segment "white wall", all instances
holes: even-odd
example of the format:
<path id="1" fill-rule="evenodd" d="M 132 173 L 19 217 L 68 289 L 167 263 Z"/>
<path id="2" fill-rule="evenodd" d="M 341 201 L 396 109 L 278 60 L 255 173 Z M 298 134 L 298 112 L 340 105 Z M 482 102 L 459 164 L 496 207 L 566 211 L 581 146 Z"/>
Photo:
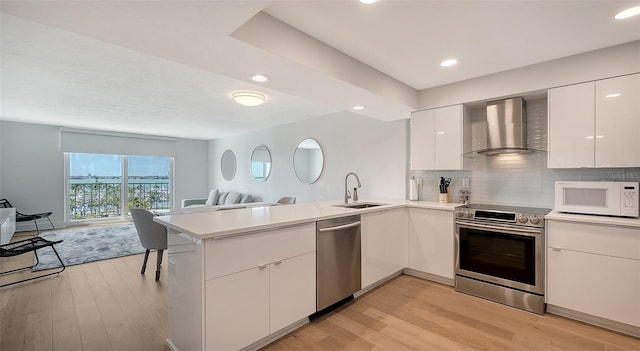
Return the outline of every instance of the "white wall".
<path id="1" fill-rule="evenodd" d="M 360 199 L 371 198 L 406 198 L 406 174 L 408 154 L 408 120 L 385 122 L 347 112 L 335 114 L 227 138 L 213 140 L 209 142 L 210 189 L 218 188 L 224 191 L 235 191 L 252 194 L 262 201 L 273 202 L 284 196 L 295 196 L 298 203 L 305 202 L 330 200 L 341 201 L 344 195 L 344 180 L 347 173 L 352 171 L 358 174 L 362 183 L 362 188 L 358 191 Z M 294 173 L 292 161 L 296 145 L 305 138 L 315 138 L 323 149 L 325 162 L 323 172 L 318 181 L 312 184 L 304 184 L 298 180 Z M 272 157 L 272 171 L 266 182 L 257 182 L 252 178 L 250 170 L 250 159 L 253 148 L 264 143 L 270 150 Z M 235 178 L 231 181 L 223 180 L 220 170 L 221 153 L 230 148 L 236 154 L 237 168 Z M 349 179 L 349 189 L 355 185 L 355 180 Z"/>
<path id="2" fill-rule="evenodd" d="M 0 198 L 6 198 L 22 213 L 53 212 L 51 219 L 56 227 L 64 227 L 64 156 L 60 149 L 60 127 L 0 121 Z M 208 141 L 177 139 L 174 161 L 174 208 L 180 208 L 179 202 L 182 198 L 197 197 L 207 192 L 208 186 Z M 30 230 L 33 226 L 19 226 L 18 230 Z M 138 139 L 142 144 L 144 139 Z"/>
<path id="3" fill-rule="evenodd" d="M 548 88 L 640 72 L 640 40 L 629 43 L 546 62 L 508 71 L 454 83 L 421 91 L 419 95 L 419 109 L 425 109 L 450 105 L 498 98 L 542 90 L 546 91 Z"/>

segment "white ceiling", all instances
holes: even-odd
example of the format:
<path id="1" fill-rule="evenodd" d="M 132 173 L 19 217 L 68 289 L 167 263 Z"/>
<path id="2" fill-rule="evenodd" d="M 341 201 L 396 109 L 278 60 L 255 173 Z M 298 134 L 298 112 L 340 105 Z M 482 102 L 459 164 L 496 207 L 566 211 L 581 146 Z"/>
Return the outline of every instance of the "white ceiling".
<path id="1" fill-rule="evenodd" d="M 368 6 L 354 0 L 322 1 L 2 1 L 0 119 L 15 121 L 199 139 L 212 139 L 349 110 L 355 104 L 368 106 L 359 113 L 383 120 L 405 119 L 417 107 L 417 96 L 421 90 L 640 39 L 640 17 L 615 22 L 614 14 L 640 1 L 382 1 Z M 229 99 L 231 92 L 238 89 L 260 90 L 270 96 L 266 105 L 250 108 L 239 106 Z M 443 70 L 438 63 L 446 57 L 456 57 L 460 64 Z M 263 73 L 272 78 L 266 83 L 253 83 L 249 78 L 252 73 Z"/>

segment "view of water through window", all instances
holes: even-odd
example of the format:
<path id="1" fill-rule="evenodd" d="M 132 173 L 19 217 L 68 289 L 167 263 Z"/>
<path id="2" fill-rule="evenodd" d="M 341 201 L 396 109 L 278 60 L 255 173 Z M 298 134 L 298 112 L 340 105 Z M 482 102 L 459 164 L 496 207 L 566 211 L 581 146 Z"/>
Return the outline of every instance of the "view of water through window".
<path id="1" fill-rule="evenodd" d="M 169 210 L 171 201 L 170 182 L 170 158 L 166 157 L 142 156 L 130 156 L 76 153 L 69 153 L 69 208 L 71 220 L 79 220 L 110 217 L 119 217 L 130 208 L 143 208 L 153 210 Z"/>

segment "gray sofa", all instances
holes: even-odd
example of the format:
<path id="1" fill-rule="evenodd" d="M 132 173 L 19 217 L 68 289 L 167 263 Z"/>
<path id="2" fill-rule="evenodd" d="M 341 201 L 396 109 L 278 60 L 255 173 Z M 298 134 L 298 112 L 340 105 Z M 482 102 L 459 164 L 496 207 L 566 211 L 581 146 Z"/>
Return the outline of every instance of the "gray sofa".
<path id="1" fill-rule="evenodd" d="M 253 199 L 251 195 L 238 193 L 233 191 L 227 192 L 223 192 L 217 189 L 210 192 L 207 198 L 202 198 L 182 199 L 182 208 L 212 207 L 248 203 L 252 203 Z"/>

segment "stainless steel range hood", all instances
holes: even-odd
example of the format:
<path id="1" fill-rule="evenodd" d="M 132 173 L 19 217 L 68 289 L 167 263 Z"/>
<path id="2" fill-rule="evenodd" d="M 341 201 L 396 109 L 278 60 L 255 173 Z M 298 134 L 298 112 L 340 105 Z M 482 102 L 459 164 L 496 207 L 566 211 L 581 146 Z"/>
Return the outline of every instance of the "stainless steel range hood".
<path id="1" fill-rule="evenodd" d="M 516 97 L 512 98 L 486 102 L 486 111 L 487 115 L 486 122 L 487 144 L 486 149 L 476 151 L 480 154 L 491 155 L 496 155 L 508 153 L 529 153 L 534 151 L 527 148 L 527 132 L 525 102 L 522 97 Z"/>

